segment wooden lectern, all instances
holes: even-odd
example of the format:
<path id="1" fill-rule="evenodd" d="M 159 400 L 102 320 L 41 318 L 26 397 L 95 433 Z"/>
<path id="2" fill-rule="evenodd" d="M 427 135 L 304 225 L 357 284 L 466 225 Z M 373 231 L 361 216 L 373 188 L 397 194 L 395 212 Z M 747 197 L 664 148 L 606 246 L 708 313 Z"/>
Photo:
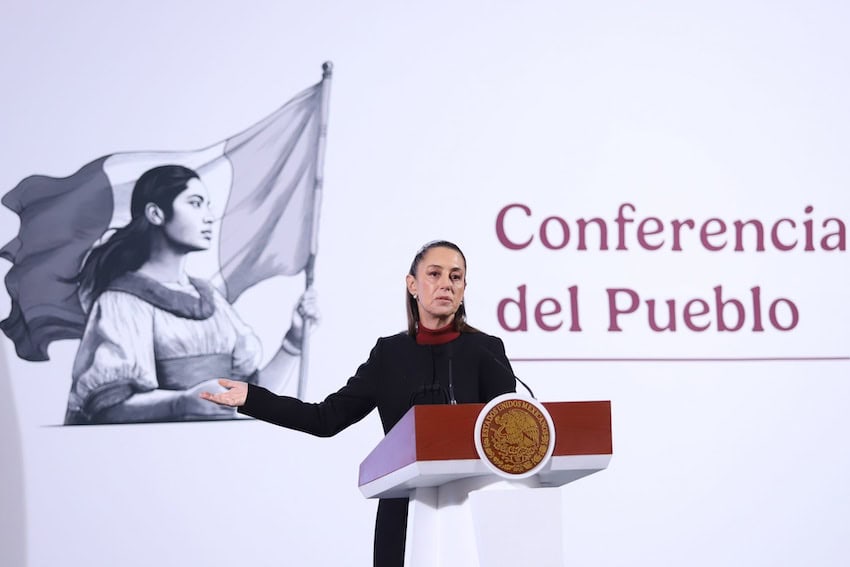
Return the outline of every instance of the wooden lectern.
<path id="1" fill-rule="evenodd" d="M 561 494 L 557 487 L 607 467 L 612 454 L 610 401 L 550 402 L 542 404 L 551 416 L 555 432 L 554 452 L 546 465 L 534 476 L 520 480 L 510 480 L 497 475 L 479 458 L 474 441 L 475 423 L 485 404 L 435 405 L 418 405 L 411 408 L 360 465 L 359 487 L 366 498 L 410 497 L 405 560 L 406 567 L 487 567 L 529 565 L 539 567 L 564 565 Z"/>

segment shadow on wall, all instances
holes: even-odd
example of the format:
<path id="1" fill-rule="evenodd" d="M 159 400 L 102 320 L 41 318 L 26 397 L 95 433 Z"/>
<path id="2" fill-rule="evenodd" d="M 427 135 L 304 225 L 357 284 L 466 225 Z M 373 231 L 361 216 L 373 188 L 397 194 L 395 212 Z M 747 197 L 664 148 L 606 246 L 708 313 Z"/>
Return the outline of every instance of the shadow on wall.
<path id="1" fill-rule="evenodd" d="M 0 509 L 4 511 L 0 516 L 0 565 L 22 567 L 26 566 L 26 520 L 25 491 L 20 427 L 13 397 L 10 374 L 6 361 L 6 345 L 0 345 L 0 464 Z"/>

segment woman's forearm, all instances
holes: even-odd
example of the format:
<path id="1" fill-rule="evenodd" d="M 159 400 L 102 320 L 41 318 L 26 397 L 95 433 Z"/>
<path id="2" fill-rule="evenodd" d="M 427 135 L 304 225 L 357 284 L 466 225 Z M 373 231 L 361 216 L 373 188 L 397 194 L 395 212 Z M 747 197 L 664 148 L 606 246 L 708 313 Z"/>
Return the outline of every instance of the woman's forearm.
<path id="1" fill-rule="evenodd" d="M 171 420 L 182 413 L 179 408 L 184 391 L 157 389 L 147 392 L 137 393 L 120 403 L 107 408 L 99 412 L 96 417 L 96 421 L 108 423 L 158 421 Z"/>
<path id="2" fill-rule="evenodd" d="M 200 394 L 206 390 L 218 391 L 222 389 L 213 378 L 186 390 L 170 390 L 158 389 L 147 392 L 137 393 L 120 403 L 103 410 L 95 416 L 95 421 L 105 423 L 173 421 L 208 419 L 226 419 L 235 417 L 235 409 L 219 406 L 201 399 Z"/>

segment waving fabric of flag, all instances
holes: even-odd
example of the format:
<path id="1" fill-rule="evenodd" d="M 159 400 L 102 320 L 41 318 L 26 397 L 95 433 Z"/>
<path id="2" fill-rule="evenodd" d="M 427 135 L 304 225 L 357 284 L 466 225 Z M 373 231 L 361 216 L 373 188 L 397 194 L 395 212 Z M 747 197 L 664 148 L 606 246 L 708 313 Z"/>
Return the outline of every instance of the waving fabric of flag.
<path id="1" fill-rule="evenodd" d="M 130 199 L 136 179 L 151 168 L 166 164 L 184 165 L 197 171 L 208 189 L 219 217 L 218 238 L 206 275 L 221 287 L 230 303 L 252 285 L 276 275 L 295 275 L 307 267 L 312 251 L 319 204 L 315 192 L 322 131 L 322 81 L 294 97 L 271 115 L 244 131 L 217 144 L 196 151 L 116 153 L 94 160 L 66 179 L 37 175 L 25 178 L 2 198 L 2 203 L 20 217 L 19 235 L 0 249 L 0 255 L 14 264 L 4 280 L 12 302 L 10 315 L 0 323 L 0 328 L 15 343 L 17 355 L 26 360 L 48 360 L 47 347 L 54 340 L 81 337 L 86 318 L 74 279 L 91 247 L 106 240 L 113 230 L 130 222 Z"/>

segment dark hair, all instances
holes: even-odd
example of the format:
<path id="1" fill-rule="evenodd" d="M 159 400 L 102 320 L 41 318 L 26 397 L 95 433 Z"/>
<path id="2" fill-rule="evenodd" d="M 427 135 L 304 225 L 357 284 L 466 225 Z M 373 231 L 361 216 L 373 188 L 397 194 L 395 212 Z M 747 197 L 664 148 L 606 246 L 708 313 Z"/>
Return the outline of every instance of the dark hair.
<path id="1" fill-rule="evenodd" d="M 116 230 L 108 240 L 91 251 L 76 278 L 82 295 L 89 301 L 94 301 L 108 286 L 116 278 L 128 272 L 137 270 L 150 258 L 151 248 L 150 232 L 154 229 L 145 216 L 145 208 L 150 202 L 161 208 L 167 221 L 173 216 L 173 203 L 177 195 L 184 191 L 190 179 L 199 179 L 198 174 L 192 169 L 178 165 L 164 165 L 146 171 L 135 183 L 131 199 L 131 221 L 126 225 Z"/>
<path id="2" fill-rule="evenodd" d="M 409 275 L 415 277 L 418 266 L 428 251 L 434 248 L 446 248 L 456 251 L 461 257 L 466 271 L 467 264 L 465 256 L 459 247 L 454 243 L 444 240 L 436 240 L 427 243 L 421 247 L 414 257 L 410 266 Z M 415 336 L 419 323 L 419 315 L 417 301 L 409 291 L 406 285 L 405 289 L 406 301 L 405 300 L 409 335 Z M 461 332 L 479 332 L 478 330 L 467 323 L 466 319 L 465 302 L 462 302 L 456 312 L 453 320 L 453 324 L 456 331 Z"/>

